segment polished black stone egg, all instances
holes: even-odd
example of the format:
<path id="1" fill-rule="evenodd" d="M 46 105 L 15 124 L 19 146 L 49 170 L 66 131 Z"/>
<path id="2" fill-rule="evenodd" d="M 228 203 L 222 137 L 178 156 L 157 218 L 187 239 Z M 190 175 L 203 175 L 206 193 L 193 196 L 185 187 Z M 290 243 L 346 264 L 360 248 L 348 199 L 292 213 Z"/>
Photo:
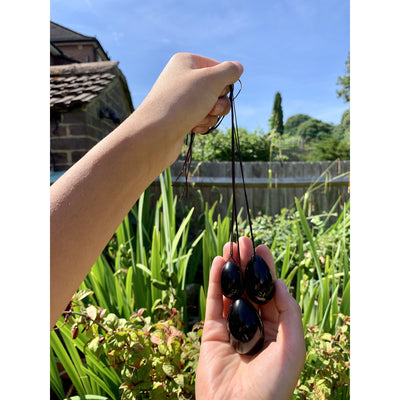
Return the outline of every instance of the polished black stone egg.
<path id="1" fill-rule="evenodd" d="M 227 261 L 224 265 L 221 272 L 221 288 L 224 295 L 226 297 L 233 300 L 237 299 L 241 297 L 244 291 L 244 284 L 243 275 L 239 267 L 235 263 L 231 261 Z"/>
<path id="2" fill-rule="evenodd" d="M 264 332 L 261 319 L 257 311 L 249 301 L 243 298 L 241 298 L 234 301 L 230 309 L 227 320 L 227 325 L 230 336 L 230 342 L 237 352 L 241 354 L 249 354 L 256 353 L 262 345 L 264 341 Z"/>
<path id="3" fill-rule="evenodd" d="M 245 279 L 245 289 L 249 299 L 258 304 L 266 304 L 271 300 L 274 294 L 274 285 L 271 272 L 265 261 L 258 255 L 253 255 L 246 267 L 244 281 Z"/>

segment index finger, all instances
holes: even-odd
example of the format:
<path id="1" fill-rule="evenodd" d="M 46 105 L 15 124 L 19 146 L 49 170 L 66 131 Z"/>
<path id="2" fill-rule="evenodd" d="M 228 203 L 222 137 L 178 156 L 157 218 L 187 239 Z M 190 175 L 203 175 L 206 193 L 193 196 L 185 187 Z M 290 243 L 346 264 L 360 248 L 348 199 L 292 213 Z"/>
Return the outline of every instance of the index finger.
<path id="1" fill-rule="evenodd" d="M 220 283 L 221 272 L 223 267 L 225 263 L 225 259 L 220 256 L 216 256 L 213 261 L 212 264 L 209 277 L 209 281 L 206 304 L 206 314 L 205 319 L 206 321 L 213 320 L 219 320 L 223 318 L 223 302 L 222 291 Z"/>

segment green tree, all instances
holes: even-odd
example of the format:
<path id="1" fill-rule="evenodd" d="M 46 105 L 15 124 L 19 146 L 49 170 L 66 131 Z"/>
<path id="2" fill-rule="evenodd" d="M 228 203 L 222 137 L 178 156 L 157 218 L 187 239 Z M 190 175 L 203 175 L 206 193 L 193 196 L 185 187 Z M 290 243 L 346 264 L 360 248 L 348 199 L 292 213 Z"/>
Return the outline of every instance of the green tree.
<path id="1" fill-rule="evenodd" d="M 308 121 L 308 120 L 312 119 L 309 115 L 303 114 L 296 114 L 288 118 L 284 126 L 284 131 L 290 134 L 291 133 L 296 133 L 297 131 L 298 126 L 304 122 Z"/>
<path id="2" fill-rule="evenodd" d="M 345 131 L 350 131 L 350 109 L 349 109 L 343 112 L 341 120 L 341 125 L 342 125 Z"/>
<path id="3" fill-rule="evenodd" d="M 336 137 L 322 137 L 321 139 L 313 144 L 310 149 L 311 150 L 306 157 L 306 161 L 332 161 L 337 159 L 346 160 L 350 160 L 350 145 L 349 141 L 345 140 L 341 140 Z"/>
<path id="4" fill-rule="evenodd" d="M 282 134 L 283 132 L 284 127 L 283 122 L 283 114 L 282 107 L 281 102 L 282 104 L 282 99 L 281 95 L 278 91 L 275 95 L 274 103 L 273 107 L 272 114 L 269 120 L 270 124 L 270 131 L 274 131 L 274 130 Z"/>
<path id="5" fill-rule="evenodd" d="M 319 138 L 323 137 L 332 133 L 333 125 L 328 123 L 323 122 L 319 120 L 312 118 L 302 123 L 298 126 L 297 133 L 303 137 L 305 141 L 309 141 L 312 139 Z"/>
<path id="6" fill-rule="evenodd" d="M 341 76 L 338 77 L 337 84 L 342 86 L 341 90 L 336 90 L 338 98 L 343 97 L 345 103 L 346 102 L 350 102 L 350 52 L 346 61 L 345 74 L 343 77 Z"/>
<path id="7" fill-rule="evenodd" d="M 344 138 L 348 139 L 350 135 L 350 111 L 349 109 L 344 111 L 341 118 L 341 123 L 335 126 L 332 131 L 332 135 L 343 139 Z"/>

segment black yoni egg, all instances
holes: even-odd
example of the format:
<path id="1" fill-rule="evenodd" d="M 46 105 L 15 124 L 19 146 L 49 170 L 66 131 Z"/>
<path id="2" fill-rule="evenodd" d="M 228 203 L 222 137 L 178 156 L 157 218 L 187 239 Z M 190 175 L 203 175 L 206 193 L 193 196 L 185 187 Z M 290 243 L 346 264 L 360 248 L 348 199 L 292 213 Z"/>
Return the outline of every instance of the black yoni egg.
<path id="1" fill-rule="evenodd" d="M 272 275 L 268 266 L 264 260 L 258 255 L 253 255 L 250 260 L 246 267 L 245 274 L 245 289 L 248 296 L 252 301 L 258 304 L 265 304 L 271 300 L 274 294 L 274 286 L 273 282 Z"/>
<path id="2" fill-rule="evenodd" d="M 230 299 L 236 299 L 240 298 L 244 291 L 244 287 L 243 276 L 241 272 L 239 267 L 232 261 L 227 261 L 224 265 L 221 272 L 221 288 L 224 296 Z"/>
<path id="3" fill-rule="evenodd" d="M 251 303 L 247 299 L 241 298 L 234 301 L 229 312 L 227 322 L 228 330 L 230 334 L 230 342 L 237 352 L 241 354 L 256 353 L 264 342 L 264 334 L 262 322 L 258 313 Z"/>

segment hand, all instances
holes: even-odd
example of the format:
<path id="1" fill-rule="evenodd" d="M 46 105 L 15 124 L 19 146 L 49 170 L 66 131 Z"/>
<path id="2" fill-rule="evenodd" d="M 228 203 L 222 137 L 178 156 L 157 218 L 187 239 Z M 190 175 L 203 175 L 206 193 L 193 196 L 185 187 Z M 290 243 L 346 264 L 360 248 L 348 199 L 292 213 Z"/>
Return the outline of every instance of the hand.
<path id="1" fill-rule="evenodd" d="M 196 375 L 196 399 L 200 400 L 205 399 L 276 400 L 291 398 L 305 361 L 305 345 L 300 308 L 295 300 L 289 293 L 285 283 L 281 280 L 276 280 L 275 268 L 271 253 L 266 245 L 257 246 L 256 253 L 262 257 L 270 267 L 274 279 L 275 291 L 273 299 L 265 305 L 259 306 L 265 334 L 264 344 L 260 352 L 255 355 L 239 355 L 230 344 L 226 323 L 226 318 L 232 301 L 222 296 L 220 285 L 220 278 L 222 267 L 230 257 L 231 248 L 229 243 L 224 246 L 223 257 L 218 256 L 214 259 L 211 270 L 208 292 L 205 323 L 203 332 L 199 363 Z M 250 259 L 253 249 L 250 239 L 242 236 L 239 240 L 242 273 Z M 237 245 L 233 244 L 234 259 L 238 261 L 238 252 Z"/>
<path id="2" fill-rule="evenodd" d="M 152 113 L 157 112 L 163 119 L 163 124 L 170 123 L 174 131 L 182 138 L 191 131 L 198 133 L 204 133 L 217 122 L 218 116 L 226 115 L 230 109 L 230 103 L 226 95 L 229 91 L 229 86 L 237 81 L 243 72 L 243 66 L 237 62 L 225 62 L 221 63 L 205 57 L 186 53 L 178 53 L 172 57 L 160 75 L 149 94 L 140 107 L 145 108 L 150 108 Z"/>

